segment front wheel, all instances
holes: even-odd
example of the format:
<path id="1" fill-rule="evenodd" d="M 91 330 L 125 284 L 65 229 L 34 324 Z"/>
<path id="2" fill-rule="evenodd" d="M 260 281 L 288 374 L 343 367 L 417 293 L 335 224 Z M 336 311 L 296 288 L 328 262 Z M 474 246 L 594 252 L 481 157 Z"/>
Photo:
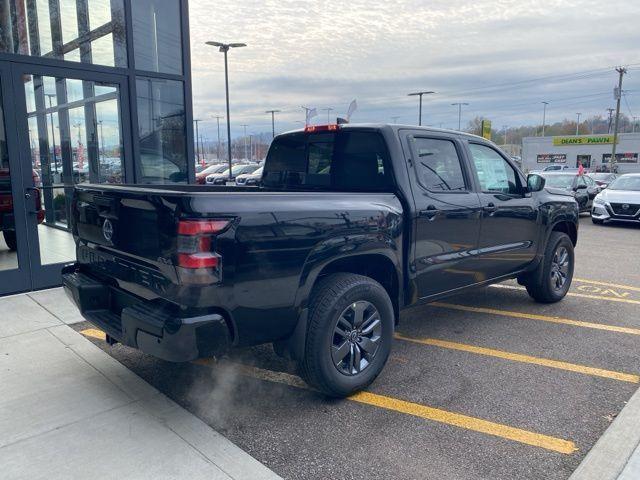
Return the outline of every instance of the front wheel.
<path id="1" fill-rule="evenodd" d="M 591 217 L 592 223 L 595 224 L 599 225 L 603 224 L 603 220 L 594 218 L 595 217 Z"/>
<path id="2" fill-rule="evenodd" d="M 16 232 L 14 231 L 3 231 L 3 234 L 5 242 L 10 251 L 16 251 L 17 249 L 17 243 Z"/>
<path id="3" fill-rule="evenodd" d="M 314 289 L 310 303 L 310 310 L 304 357 L 300 366 L 303 377 L 313 387 L 329 396 L 344 397 L 363 389 L 373 382 L 385 365 L 391 350 L 394 330 L 394 315 L 392 303 L 385 289 L 376 281 L 368 277 L 353 274 L 339 273 L 326 276 Z"/>
<path id="4" fill-rule="evenodd" d="M 530 296 L 540 303 L 554 303 L 563 299 L 569 290 L 572 281 L 574 269 L 574 247 L 570 238 L 565 233 L 553 231 L 549 239 L 544 257 L 540 264 L 527 281 L 526 288 Z"/>

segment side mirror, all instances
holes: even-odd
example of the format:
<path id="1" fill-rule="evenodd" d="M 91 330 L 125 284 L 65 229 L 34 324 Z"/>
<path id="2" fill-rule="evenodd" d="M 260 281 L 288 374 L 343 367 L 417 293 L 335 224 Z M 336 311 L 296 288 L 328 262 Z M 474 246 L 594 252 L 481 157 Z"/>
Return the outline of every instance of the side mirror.
<path id="1" fill-rule="evenodd" d="M 527 190 L 530 192 L 538 192 L 544 189 L 546 181 L 544 177 L 536 174 L 529 174 L 527 178 Z"/>

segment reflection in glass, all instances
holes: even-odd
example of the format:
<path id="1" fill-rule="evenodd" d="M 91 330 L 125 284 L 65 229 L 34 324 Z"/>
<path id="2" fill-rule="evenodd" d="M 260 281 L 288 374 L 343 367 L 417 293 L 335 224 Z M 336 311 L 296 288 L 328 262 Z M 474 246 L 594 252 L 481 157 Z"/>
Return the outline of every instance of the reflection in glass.
<path id="1" fill-rule="evenodd" d="M 126 67 L 126 52 L 124 10 L 123 0 L 1 0 L 0 5 L 0 52 L 37 56 L 43 56 L 71 61 L 109 66 Z"/>
<path id="2" fill-rule="evenodd" d="M 156 72 L 182 74 L 182 53 L 180 16 L 180 2 L 173 0 L 134 0 L 132 4 L 133 30 L 135 62 L 135 69 Z"/>
<path id="3" fill-rule="evenodd" d="M 2 99 L 0 94 L 0 231 L 3 233 L 0 236 L 0 271 L 18 268 L 17 253 L 17 241 L 15 229 L 14 214 L 8 151 L 2 106 Z"/>
<path id="4" fill-rule="evenodd" d="M 123 155 L 118 86 L 111 84 L 91 81 L 34 75 L 25 76 L 25 87 L 32 165 L 42 189 L 43 222 L 38 229 L 41 263 L 46 264 L 66 262 L 73 259 L 75 252 L 72 236 L 69 232 L 70 201 L 74 184 L 86 182 L 99 183 L 123 183 Z"/>
<path id="5" fill-rule="evenodd" d="M 140 151 L 141 156 L 139 178 L 140 183 L 174 183 L 187 181 L 186 140 L 183 83 L 178 81 L 163 80 L 138 77 L 136 82 L 137 96 Z"/>

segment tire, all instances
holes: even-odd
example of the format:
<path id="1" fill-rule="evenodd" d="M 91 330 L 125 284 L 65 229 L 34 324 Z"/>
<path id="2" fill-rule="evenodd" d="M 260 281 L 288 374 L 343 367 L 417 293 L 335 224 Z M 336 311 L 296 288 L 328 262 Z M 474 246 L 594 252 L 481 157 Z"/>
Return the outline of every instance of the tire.
<path id="1" fill-rule="evenodd" d="M 394 331 L 394 312 L 391 300 L 385 289 L 377 282 L 369 277 L 345 273 L 336 273 L 323 278 L 311 293 L 309 319 L 303 359 L 300 363 L 301 374 L 308 384 L 326 395 L 333 397 L 345 397 L 370 385 L 382 370 L 390 354 Z M 362 323 L 358 325 L 358 317 L 362 318 Z"/>
<path id="2" fill-rule="evenodd" d="M 3 231 L 4 240 L 8 247 L 10 251 L 16 251 L 17 249 L 17 243 L 16 232 L 14 231 Z"/>
<path id="3" fill-rule="evenodd" d="M 593 224 L 595 224 L 599 225 L 603 224 L 603 220 L 597 219 L 596 219 L 592 217 L 591 219 Z"/>
<path id="4" fill-rule="evenodd" d="M 527 291 L 532 298 L 538 302 L 543 303 L 554 303 L 563 299 L 568 291 L 573 277 L 575 257 L 573 243 L 567 234 L 555 231 L 551 233 L 545 252 L 544 257 L 540 264 L 529 278 L 526 287 Z"/>

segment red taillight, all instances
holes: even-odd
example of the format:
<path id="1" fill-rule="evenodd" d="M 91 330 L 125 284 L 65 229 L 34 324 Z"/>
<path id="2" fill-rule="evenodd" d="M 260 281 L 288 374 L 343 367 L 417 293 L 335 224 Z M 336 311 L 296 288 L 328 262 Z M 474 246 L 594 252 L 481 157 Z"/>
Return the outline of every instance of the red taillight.
<path id="1" fill-rule="evenodd" d="M 204 234 L 217 234 L 222 232 L 231 223 L 226 220 L 186 220 L 184 221 L 180 221 L 178 227 L 178 234 L 190 236 Z"/>
<path id="2" fill-rule="evenodd" d="M 327 125 L 307 125 L 305 128 L 305 132 L 310 133 L 323 132 L 330 131 L 338 131 L 340 125 L 336 124 L 329 124 Z"/>
<path id="3" fill-rule="evenodd" d="M 179 222 L 177 230 L 178 230 L 177 250 L 178 250 L 178 266 L 189 269 L 214 268 L 220 267 L 221 261 L 220 255 L 215 252 L 214 245 L 215 236 L 223 232 L 232 223 L 228 220 L 184 220 Z"/>

